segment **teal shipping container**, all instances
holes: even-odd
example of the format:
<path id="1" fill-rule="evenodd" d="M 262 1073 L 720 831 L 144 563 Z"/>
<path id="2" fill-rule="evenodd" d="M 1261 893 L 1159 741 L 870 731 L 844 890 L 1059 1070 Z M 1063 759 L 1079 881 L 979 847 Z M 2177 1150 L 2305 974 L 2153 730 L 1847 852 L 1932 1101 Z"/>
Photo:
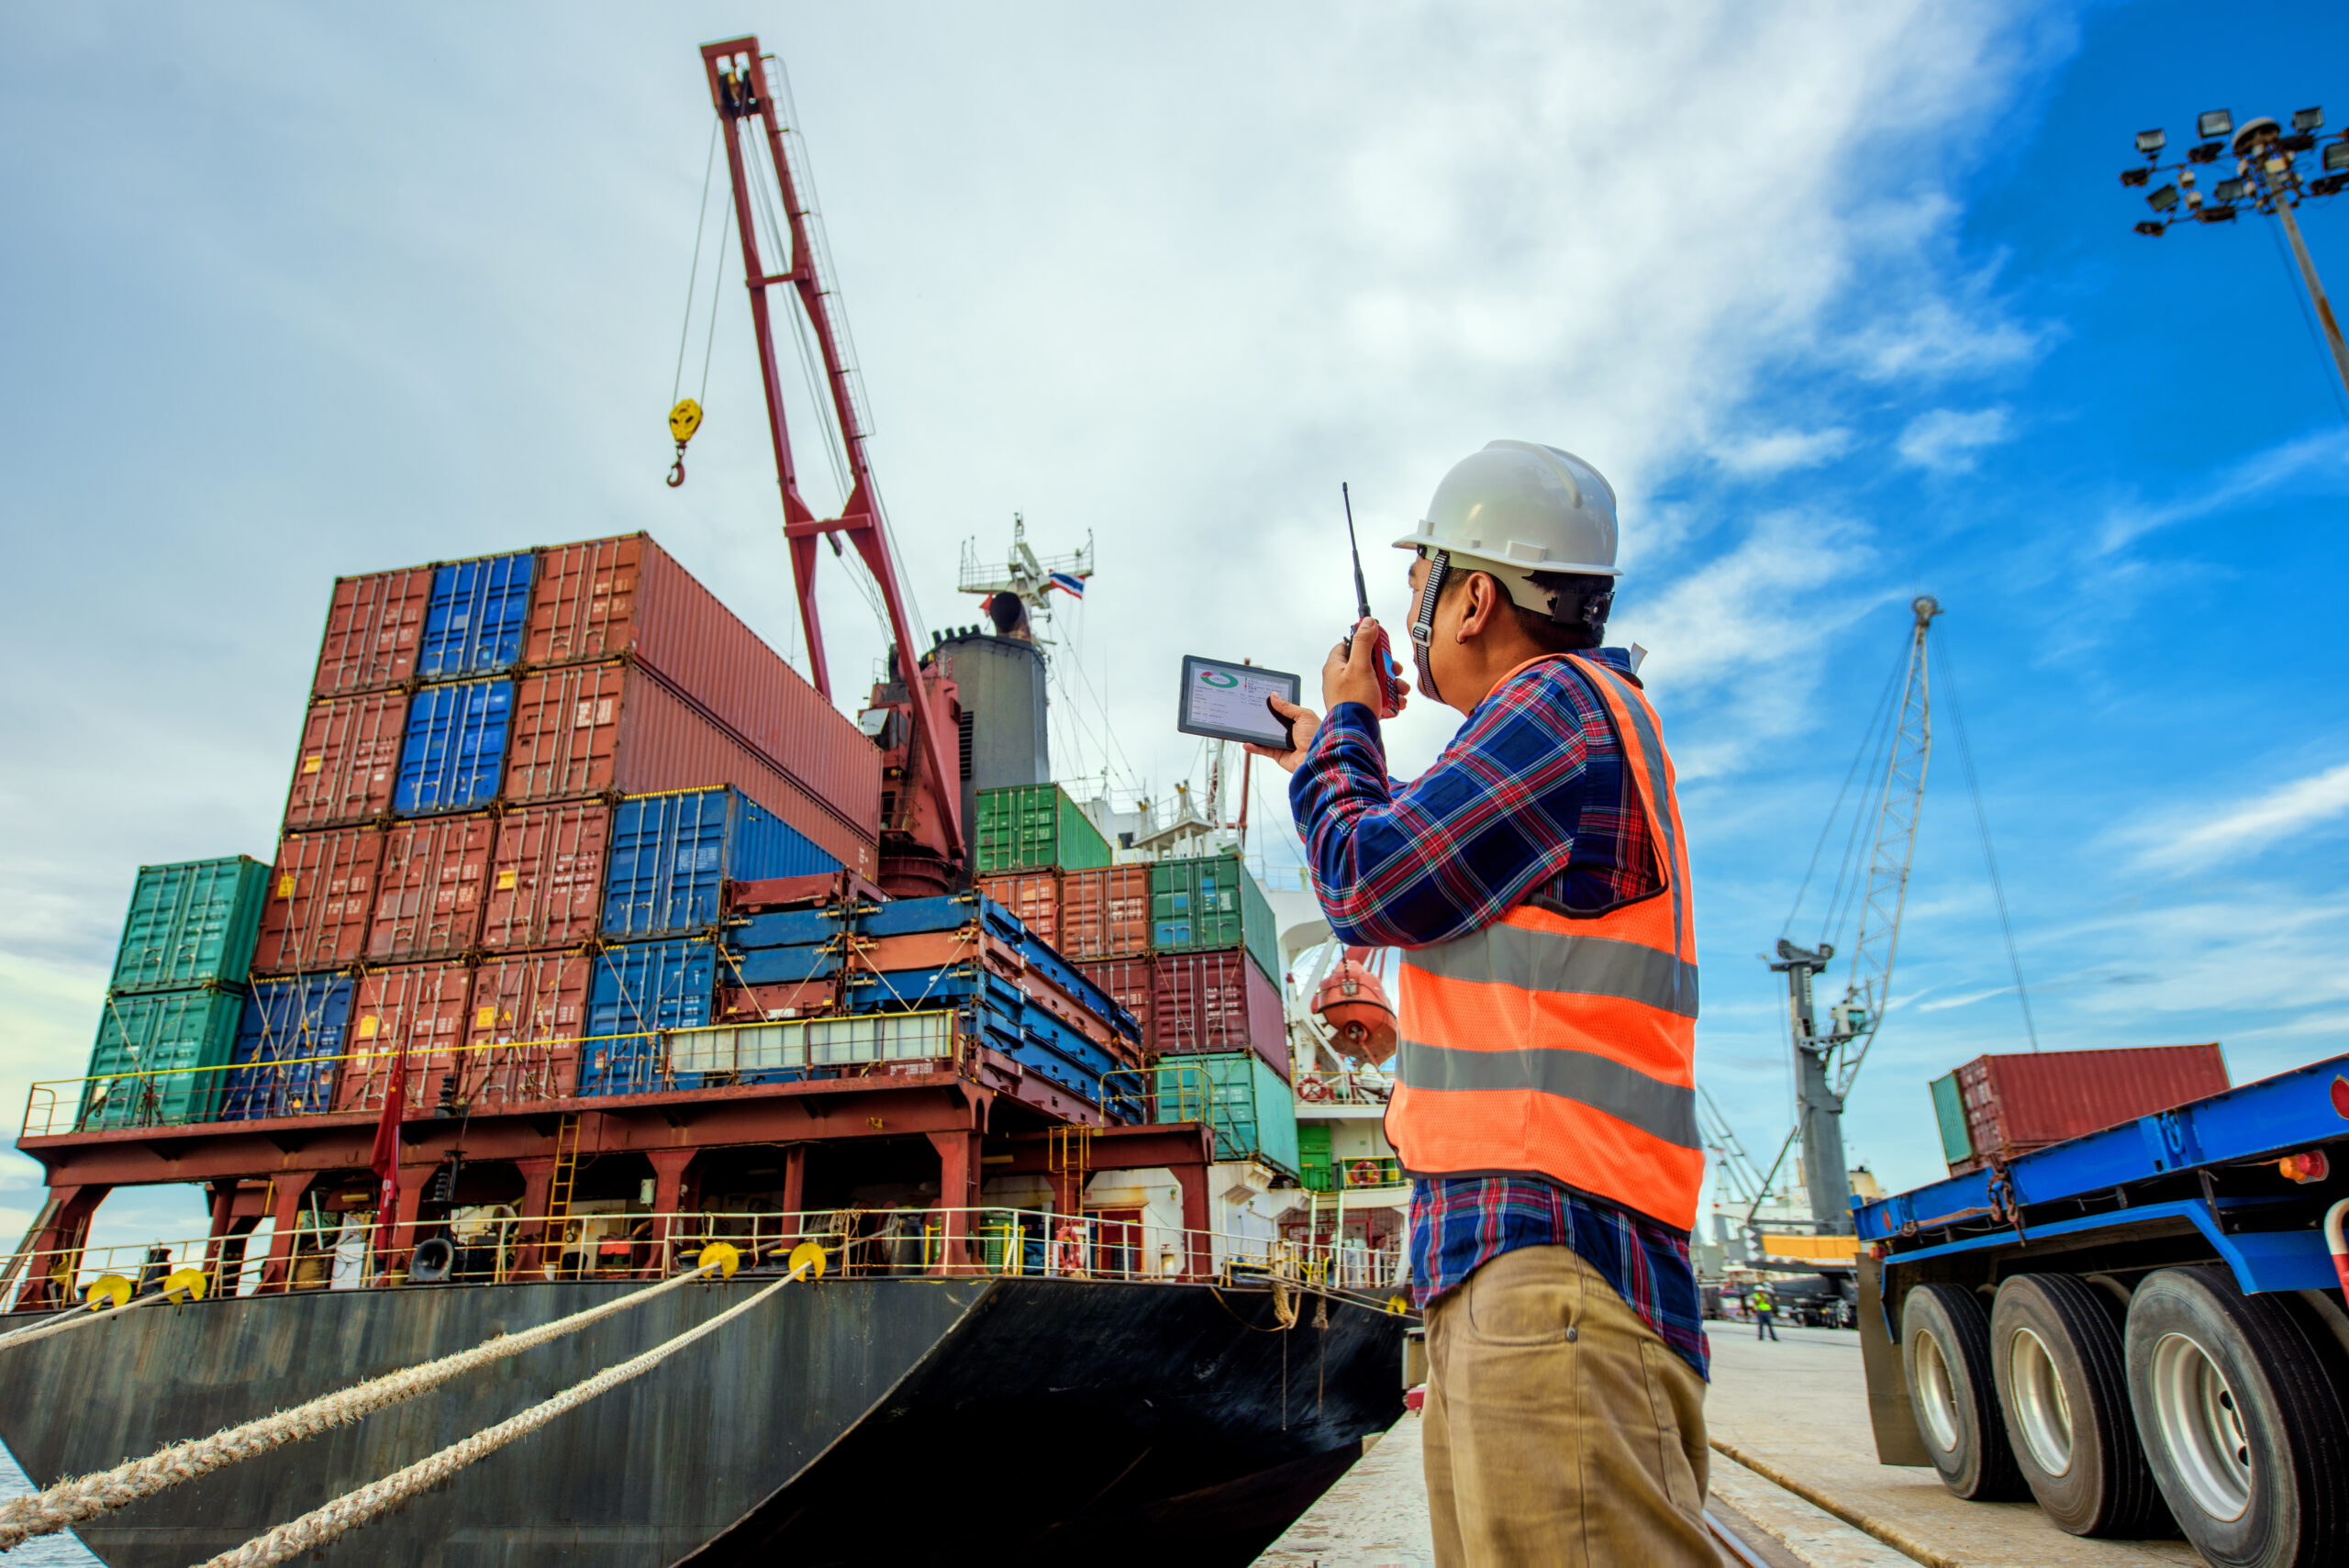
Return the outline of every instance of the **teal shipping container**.
<path id="1" fill-rule="evenodd" d="M 247 979 L 266 893 L 269 865 L 242 855 L 141 867 L 138 873 L 110 984 L 117 995 L 208 985 L 237 986 Z"/>
<path id="2" fill-rule="evenodd" d="M 228 987 L 206 986 L 108 997 L 102 1013 L 77 1125 L 83 1129 L 179 1125 L 210 1119 L 228 1063 L 244 1000 L 242 992 Z"/>
<path id="3" fill-rule="evenodd" d="M 1244 946 L 1264 975 L 1277 982 L 1281 973 L 1275 920 L 1268 900 L 1236 852 L 1214 856 L 1159 862 L 1151 868 L 1152 951 L 1192 952 L 1230 950 Z"/>
<path id="4" fill-rule="evenodd" d="M 1975 1151 L 1969 1132 L 1964 1097 L 1956 1072 L 1930 1083 L 1938 1127 L 1947 1165 L 1955 1166 L 1971 1160 Z"/>
<path id="5" fill-rule="evenodd" d="M 976 851 L 976 871 L 983 874 L 1057 867 L 1067 871 L 1108 867 L 1114 858 L 1108 841 L 1074 801 L 1056 784 L 1009 786 L 978 791 L 975 795 L 976 826 L 973 837 Z"/>
<path id="6" fill-rule="evenodd" d="M 1153 1073 L 1159 1120 L 1207 1120 L 1213 1134 L 1217 1161 L 1260 1159 L 1295 1179 L 1303 1173 L 1295 1097 L 1278 1072 L 1254 1052 L 1242 1052 L 1192 1055 L 1163 1062 Z"/>

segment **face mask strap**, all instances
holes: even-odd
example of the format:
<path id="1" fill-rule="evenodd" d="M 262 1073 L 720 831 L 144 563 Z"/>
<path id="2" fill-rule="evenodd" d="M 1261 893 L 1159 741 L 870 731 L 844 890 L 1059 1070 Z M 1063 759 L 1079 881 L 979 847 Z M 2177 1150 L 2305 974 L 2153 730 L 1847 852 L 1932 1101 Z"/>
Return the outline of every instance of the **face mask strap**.
<path id="1" fill-rule="evenodd" d="M 1428 568 L 1409 629 L 1420 694 L 1431 701 L 1441 701 L 1430 663 L 1430 652 L 1433 633 L 1433 618 L 1437 602 L 1448 574 L 1449 554 L 1442 550 L 1426 550 L 1423 555 Z"/>

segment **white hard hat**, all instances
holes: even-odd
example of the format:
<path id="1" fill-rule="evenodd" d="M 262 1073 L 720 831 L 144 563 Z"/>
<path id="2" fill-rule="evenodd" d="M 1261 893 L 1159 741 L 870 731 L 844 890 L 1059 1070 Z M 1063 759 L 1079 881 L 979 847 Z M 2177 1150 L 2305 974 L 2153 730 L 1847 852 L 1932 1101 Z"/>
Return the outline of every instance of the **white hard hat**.
<path id="1" fill-rule="evenodd" d="M 1617 503 L 1609 483 L 1585 461 L 1560 449 L 1525 441 L 1497 439 L 1453 466 L 1440 483 L 1418 530 L 1396 542 L 1396 548 L 1437 550 L 1472 559 L 1479 570 L 1494 570 L 1520 603 L 1539 610 L 1547 606 L 1519 592 L 1525 573 L 1536 573 L 1616 576 Z"/>

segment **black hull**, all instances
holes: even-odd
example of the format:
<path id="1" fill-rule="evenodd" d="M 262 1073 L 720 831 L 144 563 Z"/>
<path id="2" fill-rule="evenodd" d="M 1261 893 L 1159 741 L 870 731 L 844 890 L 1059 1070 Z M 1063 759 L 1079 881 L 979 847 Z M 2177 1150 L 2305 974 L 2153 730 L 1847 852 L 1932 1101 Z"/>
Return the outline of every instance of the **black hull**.
<path id="1" fill-rule="evenodd" d="M 845 1279 L 788 1289 L 766 1307 L 328 1549 L 326 1561 L 504 1568 L 583 1563 L 874 1562 L 1016 1553 L 1032 1562 L 1249 1562 L 1400 1414 L 1400 1318 L 1335 1302 L 1319 1330 L 1309 1298 L 1296 1330 L 1276 1334 L 1266 1294 L 1189 1285 L 1001 1279 Z M 0 1354 L 0 1434 L 38 1485 L 95 1469 L 594 1304 L 635 1285 L 578 1283 L 304 1294 L 149 1309 Z M 764 1282 L 693 1285 L 351 1426 L 171 1490 L 81 1528 L 83 1541 L 113 1568 L 184 1568 L 510 1415 L 722 1309 Z"/>

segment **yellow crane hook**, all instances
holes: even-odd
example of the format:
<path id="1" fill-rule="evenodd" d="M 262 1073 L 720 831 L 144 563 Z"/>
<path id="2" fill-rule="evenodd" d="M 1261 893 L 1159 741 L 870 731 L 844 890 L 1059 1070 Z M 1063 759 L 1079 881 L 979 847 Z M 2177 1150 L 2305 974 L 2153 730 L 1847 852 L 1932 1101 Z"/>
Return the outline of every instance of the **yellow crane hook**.
<path id="1" fill-rule="evenodd" d="M 676 460 L 666 480 L 668 486 L 673 488 L 682 486 L 685 478 L 683 460 L 687 444 L 699 427 L 703 417 L 701 406 L 693 398 L 685 398 L 677 403 L 668 416 L 669 428 L 675 441 Z"/>

